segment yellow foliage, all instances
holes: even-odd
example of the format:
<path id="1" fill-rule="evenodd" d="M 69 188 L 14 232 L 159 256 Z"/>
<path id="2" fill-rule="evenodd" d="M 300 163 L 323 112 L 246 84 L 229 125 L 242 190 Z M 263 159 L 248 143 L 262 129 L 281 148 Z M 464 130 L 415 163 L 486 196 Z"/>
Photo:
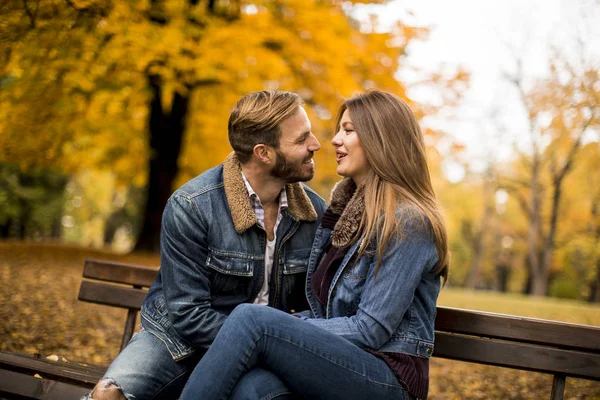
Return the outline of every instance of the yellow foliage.
<path id="1" fill-rule="evenodd" d="M 35 19 L 29 19 L 24 3 L 13 0 L 7 6 L 0 32 L 0 39 L 10 47 L 11 53 L 1 66 L 0 75 L 8 77 L 0 96 L 0 162 L 17 163 L 24 169 L 34 166 L 49 167 L 70 174 L 85 168 L 111 168 L 121 184 L 144 185 L 149 154 L 147 145 L 148 105 L 152 94 L 148 88 L 148 75 L 159 76 L 163 108 L 168 112 L 175 92 L 190 96 L 191 100 L 183 149 L 179 161 L 181 172 L 177 184 L 220 162 L 227 153 L 226 122 L 230 109 L 241 95 L 255 90 L 274 89 L 295 91 L 305 97 L 316 135 L 324 142 L 328 142 L 332 131 L 332 117 L 342 97 L 373 87 L 391 91 L 406 98 L 405 89 L 394 77 L 405 49 L 411 41 L 426 39 L 427 30 L 398 23 L 390 32 L 366 32 L 346 14 L 341 2 L 286 0 L 274 2 L 259 0 L 243 4 L 240 8 L 219 6 L 211 12 L 202 4 L 193 7 L 184 1 L 153 2 L 103 2 L 92 0 L 80 0 L 69 3 L 55 0 L 41 0 Z M 320 165 L 314 184 L 324 195 L 336 179 L 332 152 L 326 146 L 316 160 Z"/>

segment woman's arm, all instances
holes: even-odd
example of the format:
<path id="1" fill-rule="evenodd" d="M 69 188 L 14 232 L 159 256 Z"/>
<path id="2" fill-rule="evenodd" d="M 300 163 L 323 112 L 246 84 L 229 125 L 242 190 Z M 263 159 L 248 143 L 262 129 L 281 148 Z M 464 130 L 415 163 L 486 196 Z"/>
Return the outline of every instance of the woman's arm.
<path id="1" fill-rule="evenodd" d="M 438 259 L 435 245 L 429 238 L 424 228 L 408 232 L 402 239 L 391 242 L 388 249 L 385 253 L 376 277 L 374 272 L 378 257 L 374 258 L 369 268 L 357 313 L 348 317 L 336 317 L 328 319 L 306 319 L 311 323 L 345 338 L 360 347 L 365 347 L 377 349 L 388 341 L 399 325 L 406 311 L 413 301 L 415 291 L 424 274 L 430 273 Z"/>

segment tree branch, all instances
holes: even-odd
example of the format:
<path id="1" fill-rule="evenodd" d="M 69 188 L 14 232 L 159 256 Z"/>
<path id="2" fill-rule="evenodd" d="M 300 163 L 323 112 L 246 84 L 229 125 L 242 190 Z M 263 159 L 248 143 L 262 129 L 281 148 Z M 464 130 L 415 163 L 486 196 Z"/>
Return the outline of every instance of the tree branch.
<path id="1" fill-rule="evenodd" d="M 65 1 L 70 7 L 79 12 L 85 11 L 88 9 L 84 8 L 79 8 L 74 4 L 72 0 L 65 0 Z"/>
<path id="2" fill-rule="evenodd" d="M 39 0 L 38 2 L 38 6 L 36 9 L 35 13 L 32 11 L 27 0 L 22 0 L 25 12 L 29 18 L 30 26 L 33 30 L 34 28 L 35 30 L 36 26 L 37 13 L 39 9 Z"/>
<path id="3" fill-rule="evenodd" d="M 559 185 L 567 173 L 571 168 L 576 154 L 581 146 L 582 139 L 586 129 L 590 126 L 591 122 L 591 118 L 588 118 L 581 128 L 577 137 L 568 153 L 565 163 L 561 170 L 554 176 L 555 184 Z"/>

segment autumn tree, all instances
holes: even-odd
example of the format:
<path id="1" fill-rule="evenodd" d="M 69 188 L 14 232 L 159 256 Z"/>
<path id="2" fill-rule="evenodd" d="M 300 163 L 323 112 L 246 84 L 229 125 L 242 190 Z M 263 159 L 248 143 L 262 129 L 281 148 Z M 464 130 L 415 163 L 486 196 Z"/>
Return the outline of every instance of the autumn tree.
<path id="1" fill-rule="evenodd" d="M 598 69 L 591 65 L 577 65 L 556 54 L 552 58 L 549 77 L 540 81 L 530 90 L 526 89 L 520 69 L 511 78 L 525 109 L 528 123 L 529 151 L 520 155 L 520 162 L 526 167 L 521 171 L 525 173 L 506 185 L 519 200 L 524 214 L 529 220 L 527 262 L 530 278 L 530 293 L 537 295 L 547 295 L 556 241 L 559 214 L 565 179 L 574 167 L 586 133 L 593 127 L 597 127 L 600 115 L 600 106 L 597 87 Z"/>
<path id="2" fill-rule="evenodd" d="M 394 78 L 402 55 L 411 41 L 425 38 L 427 30 L 398 23 L 386 31 L 378 31 L 374 17 L 367 25 L 351 17 L 352 3 L 289 0 L 281 1 L 226 2 L 168 1 L 117 2 L 70 0 L 12 1 L 1 4 L 4 22 L 0 29 L 0 39 L 5 47 L 0 61 L 3 90 L 0 94 L 0 162 L 18 164 L 23 171 L 32 166 L 56 169 L 68 175 L 87 168 L 111 169 L 121 185 L 148 186 L 143 228 L 138 243 L 138 249 L 157 249 L 160 217 L 165 202 L 175 186 L 221 161 L 229 150 L 226 141 L 226 121 L 230 110 L 241 95 L 255 90 L 276 89 L 295 91 L 305 98 L 315 132 L 324 140 L 328 140 L 334 111 L 342 97 L 373 87 L 390 91 L 406 98 L 405 87 Z M 316 159 L 320 164 L 314 185 L 324 190 L 336 179 L 332 162 L 321 162 L 333 158 L 332 152 L 325 146 Z M 418 113 L 423 108 L 413 104 Z"/>
<path id="3" fill-rule="evenodd" d="M 564 185 L 563 196 L 561 202 L 561 210 L 558 223 L 561 229 L 557 233 L 555 257 L 557 263 L 562 267 L 551 288 L 556 294 L 563 297 L 580 298 L 595 302 L 600 302 L 600 188 L 600 143 L 596 141 L 591 141 L 583 145 L 578 156 L 578 160 Z"/>

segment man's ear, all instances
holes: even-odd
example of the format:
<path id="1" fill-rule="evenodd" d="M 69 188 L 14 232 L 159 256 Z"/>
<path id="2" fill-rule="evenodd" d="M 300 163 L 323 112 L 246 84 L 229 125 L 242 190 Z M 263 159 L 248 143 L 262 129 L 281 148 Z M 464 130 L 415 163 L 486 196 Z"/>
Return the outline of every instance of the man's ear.
<path id="1" fill-rule="evenodd" d="M 264 144 L 256 144 L 253 149 L 253 153 L 256 158 L 265 164 L 269 164 L 275 160 L 275 152 L 271 147 Z"/>

